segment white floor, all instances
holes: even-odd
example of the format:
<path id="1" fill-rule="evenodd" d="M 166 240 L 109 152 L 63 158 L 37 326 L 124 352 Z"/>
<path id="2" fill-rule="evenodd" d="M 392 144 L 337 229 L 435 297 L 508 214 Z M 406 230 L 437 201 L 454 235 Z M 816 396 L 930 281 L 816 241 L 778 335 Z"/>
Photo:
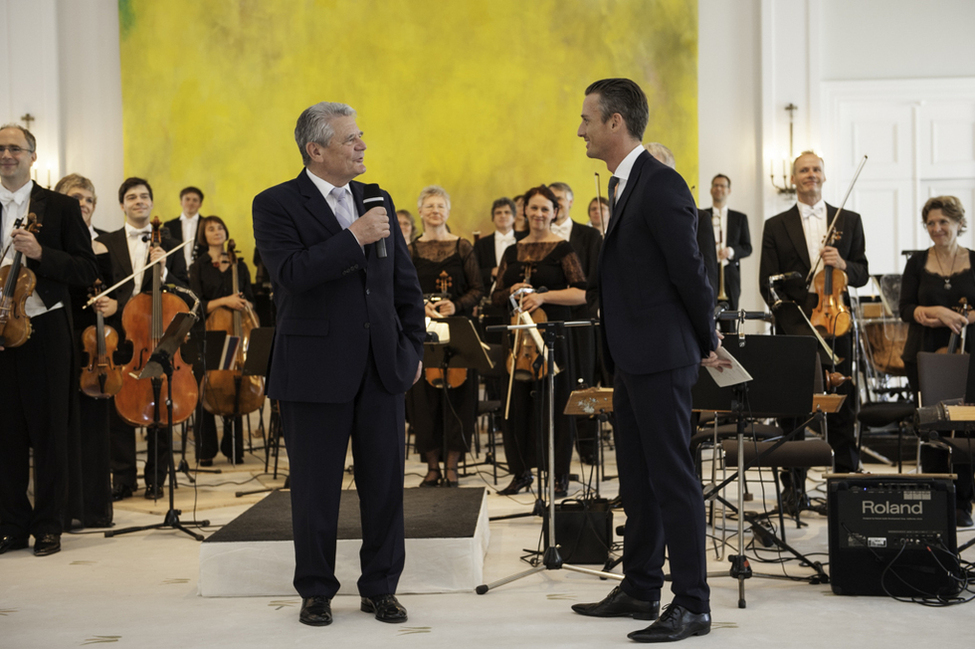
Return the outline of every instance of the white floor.
<path id="1" fill-rule="evenodd" d="M 486 594 L 402 595 L 411 619 L 404 625 L 384 625 L 358 610 L 358 598 L 343 595 L 333 600 L 334 624 L 320 629 L 298 623 L 299 597 L 205 598 L 198 596 L 199 543 L 177 531 L 159 530 L 107 539 L 101 534 L 65 534 L 62 553 L 37 559 L 28 549 L 0 556 L 0 649 L 63 648 L 108 643 L 123 647 L 195 647 L 244 649 L 295 646 L 368 647 L 594 647 L 632 645 L 625 634 L 648 624 L 628 619 L 590 619 L 571 613 L 570 604 L 601 599 L 617 583 L 563 570 L 545 571 L 494 589 Z M 738 582 L 726 576 L 729 565 L 709 554 L 712 588 L 713 630 L 709 636 L 686 640 L 685 647 L 786 647 L 919 647 L 970 647 L 975 636 L 975 604 L 940 609 L 893 601 L 882 597 L 838 597 L 825 585 L 755 577 L 745 582 L 747 609 L 738 608 Z M 542 521 L 528 517 L 492 523 L 484 579 L 490 582 L 529 568 L 518 558 L 537 545 Z M 827 561 L 827 519 L 807 513 L 808 529 L 787 529 L 788 540 L 800 550 Z M 249 475 L 240 472 L 201 476 L 198 502 L 215 502 L 214 493 L 230 496 Z M 160 522 L 162 516 L 133 510 L 146 504 L 139 496 L 115 509 L 116 527 Z M 532 498 L 524 494 L 510 499 L 491 493 L 488 504 L 491 515 L 530 511 Z M 239 502 L 198 512 L 212 522 L 205 534 L 233 519 L 251 505 Z M 762 564 L 749 552 L 754 571 L 803 577 L 812 573 L 795 562 Z M 422 466 L 412 457 L 407 466 L 406 484 L 413 487 L 421 478 Z M 493 485 L 486 474 L 462 478 L 462 486 Z M 602 483 L 603 496 L 616 495 L 616 481 Z M 192 507 L 192 489 L 180 489 L 187 511 Z M 259 460 L 249 456 L 244 467 L 259 473 Z M 973 530 L 959 532 L 959 544 L 973 537 Z M 975 562 L 975 550 L 969 549 L 963 557 Z M 747 509 L 761 507 L 758 497 Z M 623 523 L 621 511 L 614 523 Z"/>

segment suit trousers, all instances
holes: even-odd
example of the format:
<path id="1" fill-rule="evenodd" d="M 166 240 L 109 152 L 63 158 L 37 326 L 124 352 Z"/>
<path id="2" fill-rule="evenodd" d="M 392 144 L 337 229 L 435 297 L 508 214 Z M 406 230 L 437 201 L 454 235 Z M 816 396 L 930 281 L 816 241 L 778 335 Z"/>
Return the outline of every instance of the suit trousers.
<path id="1" fill-rule="evenodd" d="M 0 458 L 0 534 L 21 537 L 49 533 L 60 534 L 66 494 L 68 431 L 71 394 L 72 337 L 66 308 L 60 308 L 32 318 L 32 335 L 22 346 L 0 351 Z M 30 448 L 34 451 L 35 482 L 33 508 L 28 497 L 30 477 Z"/>
<path id="2" fill-rule="evenodd" d="M 690 448 L 691 389 L 697 381 L 699 366 L 693 365 L 650 374 L 628 374 L 617 367 L 614 382 L 614 406 L 617 436 L 617 458 L 622 500 L 627 519 L 623 555 L 624 580 L 620 586 L 629 596 L 646 601 L 659 600 L 664 578 L 665 547 L 669 555 L 674 603 L 696 613 L 709 612 L 709 589 L 706 582 L 706 523 L 702 487 L 696 475 Z"/>
<path id="3" fill-rule="evenodd" d="M 335 573 L 338 516 L 347 449 L 351 438 L 356 487 L 359 498 L 363 540 L 360 555 L 361 576 L 358 581 L 358 590 L 363 597 L 395 592 L 405 560 L 403 485 L 405 444 L 404 395 L 388 393 L 383 386 L 370 349 L 370 358 L 359 389 L 353 400 L 345 403 L 312 403 L 281 400 L 280 405 L 284 436 L 289 457 L 292 512 L 296 564 L 294 586 L 301 597 L 323 596 L 332 598 L 340 588 Z"/>

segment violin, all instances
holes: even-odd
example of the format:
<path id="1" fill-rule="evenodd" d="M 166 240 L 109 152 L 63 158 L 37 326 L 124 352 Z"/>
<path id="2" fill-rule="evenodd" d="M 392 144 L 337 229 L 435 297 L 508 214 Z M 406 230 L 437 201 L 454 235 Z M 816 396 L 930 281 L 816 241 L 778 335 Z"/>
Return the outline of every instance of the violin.
<path id="1" fill-rule="evenodd" d="M 818 304 L 809 317 L 811 323 L 824 339 L 842 336 L 849 332 L 852 322 L 852 316 L 850 311 L 843 301 L 843 296 L 847 289 L 848 280 L 845 272 L 828 265 L 824 265 L 823 269 L 814 277 L 813 286 L 818 297 Z M 842 234 L 839 230 L 832 229 L 831 234 L 826 238 L 825 246 L 833 246 L 839 240 Z"/>
<path id="2" fill-rule="evenodd" d="M 113 362 L 113 355 L 118 345 L 119 337 L 114 328 L 105 324 L 103 314 L 96 310 L 96 324 L 88 327 L 82 333 L 82 344 L 87 357 L 87 361 L 81 371 L 80 382 L 80 390 L 90 397 L 98 399 L 110 398 L 121 390 L 123 380 L 122 369 Z M 103 289 L 101 280 L 96 280 L 90 295 L 97 297 Z"/>
<path id="3" fill-rule="evenodd" d="M 151 379 L 141 379 L 137 378 L 149 360 L 151 354 L 163 336 L 165 328 L 177 313 L 186 310 L 185 302 L 175 295 L 162 290 L 162 264 L 155 264 L 152 268 L 152 292 L 133 295 L 124 308 L 122 317 L 123 327 L 127 338 L 132 342 L 133 352 L 132 359 L 123 367 L 123 385 L 115 397 L 116 408 L 121 418 L 134 426 L 143 427 L 156 425 L 155 412 L 158 408 L 158 423 L 162 425 L 180 423 L 192 415 L 197 403 L 199 394 L 198 387 L 190 366 L 183 361 L 178 350 L 172 357 L 172 373 L 173 415 L 171 423 L 165 403 L 167 392 L 167 376 L 161 376 L 160 403 L 156 400 Z M 152 222 L 152 247 L 161 245 L 160 221 L 157 216 Z"/>
<path id="4" fill-rule="evenodd" d="M 222 331 L 241 340 L 231 368 L 208 370 L 201 383 L 203 406 L 210 413 L 227 417 L 251 413 L 262 407 L 265 397 L 263 376 L 242 375 L 251 331 L 260 326 L 258 317 L 251 306 L 247 304 L 244 310 L 240 311 L 222 306 L 214 310 L 207 318 L 205 326 L 207 331 Z M 235 242 L 231 239 L 227 244 L 227 251 L 223 254 L 229 261 L 232 274 L 232 285 L 233 295 L 240 295 L 238 267 Z"/>
<path id="5" fill-rule="evenodd" d="M 447 386 L 450 388 L 457 388 L 464 384 L 467 378 L 467 370 L 463 368 L 448 368 L 446 372 L 447 374 Z M 439 389 L 443 387 L 444 371 L 439 368 L 430 368 L 425 370 L 425 379 L 431 386 Z M 453 284 L 452 280 L 449 276 L 446 271 L 441 271 L 439 278 L 435 282 L 436 286 L 439 293 L 446 295 Z"/>
<path id="6" fill-rule="evenodd" d="M 11 348 L 23 345 L 31 335 L 31 327 L 30 320 L 25 311 L 25 302 L 36 288 L 36 275 L 23 264 L 23 253 L 16 251 L 11 265 L 0 268 L 0 283 L 3 287 L 0 299 L 0 346 Z M 27 231 L 36 234 L 42 226 L 35 213 L 30 213 L 27 217 Z M 19 229 L 23 224 L 23 219 L 16 219 L 12 229 Z"/>
<path id="7" fill-rule="evenodd" d="M 935 353 L 944 354 L 965 354 L 963 342 L 964 334 L 967 328 L 962 328 L 962 333 L 956 333 L 952 331 L 949 341 L 949 344 L 945 347 L 939 348 Z M 959 306 L 951 308 L 961 314 L 966 316 L 972 309 L 971 305 L 968 305 L 967 298 L 963 297 L 959 299 Z"/>

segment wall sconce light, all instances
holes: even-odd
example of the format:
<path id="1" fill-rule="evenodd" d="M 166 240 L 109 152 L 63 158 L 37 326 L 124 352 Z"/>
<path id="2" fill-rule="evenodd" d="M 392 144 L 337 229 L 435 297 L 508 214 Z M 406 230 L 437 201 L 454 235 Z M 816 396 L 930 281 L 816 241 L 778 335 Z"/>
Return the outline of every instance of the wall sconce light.
<path id="1" fill-rule="evenodd" d="M 780 195 L 793 195 L 797 192 L 791 181 L 791 174 L 789 170 L 789 166 L 794 158 L 793 144 L 794 124 L 794 112 L 799 108 L 790 102 L 785 108 L 789 115 L 789 156 L 788 160 L 782 159 L 782 182 L 781 186 L 776 184 L 774 167 L 775 161 L 770 161 L 770 179 L 773 186 Z"/>

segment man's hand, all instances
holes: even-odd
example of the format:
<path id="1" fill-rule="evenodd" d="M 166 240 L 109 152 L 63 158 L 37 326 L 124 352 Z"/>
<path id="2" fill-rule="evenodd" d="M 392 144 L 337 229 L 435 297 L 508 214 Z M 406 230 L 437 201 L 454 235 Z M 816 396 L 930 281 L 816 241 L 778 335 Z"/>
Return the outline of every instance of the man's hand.
<path id="1" fill-rule="evenodd" d="M 717 257 L 719 261 L 723 261 L 729 259 L 732 249 L 729 247 L 724 247 L 717 251 Z"/>
<path id="2" fill-rule="evenodd" d="M 718 344 L 717 349 L 709 353 L 708 357 L 702 359 L 701 366 L 714 368 L 721 372 L 725 368 L 731 368 L 732 364 L 730 360 L 720 358 L 717 353 L 717 350 L 721 348 L 721 340 L 725 337 L 720 331 L 716 331 L 718 339 Z"/>
<path id="3" fill-rule="evenodd" d="M 26 229 L 14 229 L 11 234 L 14 249 L 29 258 L 37 261 L 41 261 L 42 251 L 42 247 L 37 241 L 35 235 Z"/>
<path id="4" fill-rule="evenodd" d="M 348 228 L 354 235 L 358 241 L 362 246 L 372 243 L 390 236 L 390 231 L 389 219 L 385 207 L 379 206 L 371 209 L 352 223 Z"/>
<path id="5" fill-rule="evenodd" d="M 827 246 L 822 249 L 821 256 L 826 265 L 831 266 L 837 269 L 845 271 L 847 267 L 845 260 L 840 256 L 838 251 L 835 247 Z"/>
<path id="6" fill-rule="evenodd" d="M 454 315 L 456 312 L 456 305 L 450 300 L 442 300 L 434 303 L 434 308 L 440 317 L 446 317 Z"/>
<path id="7" fill-rule="evenodd" d="M 166 251 L 162 247 L 157 245 L 150 249 L 149 258 L 150 263 L 154 262 L 166 255 Z"/>
<path id="8" fill-rule="evenodd" d="M 416 374 L 413 382 L 414 386 L 417 383 L 421 376 L 423 367 L 422 366 L 422 360 L 418 361 L 418 366 Z"/>
<path id="9" fill-rule="evenodd" d="M 100 296 L 93 305 L 93 309 L 97 312 L 102 314 L 105 317 L 110 317 L 117 312 L 118 304 L 117 300 L 106 296 Z"/>

